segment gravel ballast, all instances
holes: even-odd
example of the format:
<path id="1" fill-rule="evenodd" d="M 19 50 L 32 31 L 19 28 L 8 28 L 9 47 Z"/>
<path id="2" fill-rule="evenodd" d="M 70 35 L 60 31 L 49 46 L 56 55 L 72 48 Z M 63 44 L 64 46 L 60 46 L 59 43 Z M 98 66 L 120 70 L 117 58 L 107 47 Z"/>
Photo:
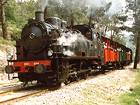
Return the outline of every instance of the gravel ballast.
<path id="1" fill-rule="evenodd" d="M 133 83 L 135 79 L 135 72 L 127 68 L 124 70 L 118 70 L 109 72 L 105 74 L 101 74 L 92 78 L 86 79 L 88 80 L 83 80 L 76 83 L 69 84 L 68 86 L 62 86 L 60 89 L 52 91 L 48 91 L 48 92 L 41 94 L 37 96 L 33 96 L 28 98 L 29 99 L 24 99 L 16 102 L 8 103 L 11 105 L 117 105 L 117 101 L 115 101 L 115 98 L 119 96 L 120 94 L 125 92 L 129 92 L 131 87 L 133 87 Z"/>

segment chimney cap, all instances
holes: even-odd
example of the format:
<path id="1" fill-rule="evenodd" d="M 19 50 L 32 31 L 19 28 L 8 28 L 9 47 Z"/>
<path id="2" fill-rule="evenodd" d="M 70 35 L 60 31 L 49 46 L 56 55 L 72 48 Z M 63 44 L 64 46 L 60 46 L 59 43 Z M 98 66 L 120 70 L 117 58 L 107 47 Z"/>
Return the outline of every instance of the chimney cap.
<path id="1" fill-rule="evenodd" d="M 35 19 L 38 21 L 44 21 L 44 12 L 42 11 L 36 11 L 35 14 Z"/>

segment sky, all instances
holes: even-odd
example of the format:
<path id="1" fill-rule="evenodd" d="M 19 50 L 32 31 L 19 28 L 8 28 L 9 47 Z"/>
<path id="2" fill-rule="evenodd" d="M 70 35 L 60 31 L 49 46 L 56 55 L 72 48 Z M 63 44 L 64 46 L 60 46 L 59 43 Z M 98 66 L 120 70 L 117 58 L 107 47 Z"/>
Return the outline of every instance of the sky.
<path id="1" fill-rule="evenodd" d="M 114 14 L 119 12 L 123 9 L 125 8 L 126 4 L 125 0 L 105 0 L 108 2 L 112 2 L 112 5 L 109 10 L 109 14 Z"/>

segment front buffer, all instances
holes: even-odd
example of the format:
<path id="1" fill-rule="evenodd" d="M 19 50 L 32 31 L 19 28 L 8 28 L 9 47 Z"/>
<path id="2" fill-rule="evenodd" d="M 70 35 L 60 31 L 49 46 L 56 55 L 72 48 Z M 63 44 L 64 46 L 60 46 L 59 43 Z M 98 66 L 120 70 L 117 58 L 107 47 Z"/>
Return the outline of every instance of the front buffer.
<path id="1" fill-rule="evenodd" d="M 54 68 L 54 62 L 58 61 L 55 59 L 56 60 L 50 59 L 46 59 L 48 60 L 42 60 L 28 61 L 24 61 L 12 60 L 8 60 L 8 64 L 5 68 L 5 71 L 7 74 L 18 73 L 18 77 L 17 78 L 22 82 L 27 82 L 31 81 L 36 80 L 39 82 L 49 85 L 57 85 L 61 83 L 59 80 L 58 75 L 57 68 Z"/>

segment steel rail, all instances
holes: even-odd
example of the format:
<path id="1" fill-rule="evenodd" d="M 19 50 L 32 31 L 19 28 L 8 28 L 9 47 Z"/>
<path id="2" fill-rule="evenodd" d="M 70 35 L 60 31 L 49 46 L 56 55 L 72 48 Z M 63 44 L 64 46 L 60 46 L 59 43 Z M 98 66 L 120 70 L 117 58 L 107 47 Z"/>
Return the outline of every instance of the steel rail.
<path id="1" fill-rule="evenodd" d="M 22 95 L 18 97 L 19 96 L 11 98 L 4 100 L 0 101 L 0 104 L 5 104 L 12 101 L 19 100 L 26 98 L 30 96 L 36 95 L 40 93 L 41 93 L 45 92 L 41 90 L 39 91 L 33 92 L 23 95 Z"/>

